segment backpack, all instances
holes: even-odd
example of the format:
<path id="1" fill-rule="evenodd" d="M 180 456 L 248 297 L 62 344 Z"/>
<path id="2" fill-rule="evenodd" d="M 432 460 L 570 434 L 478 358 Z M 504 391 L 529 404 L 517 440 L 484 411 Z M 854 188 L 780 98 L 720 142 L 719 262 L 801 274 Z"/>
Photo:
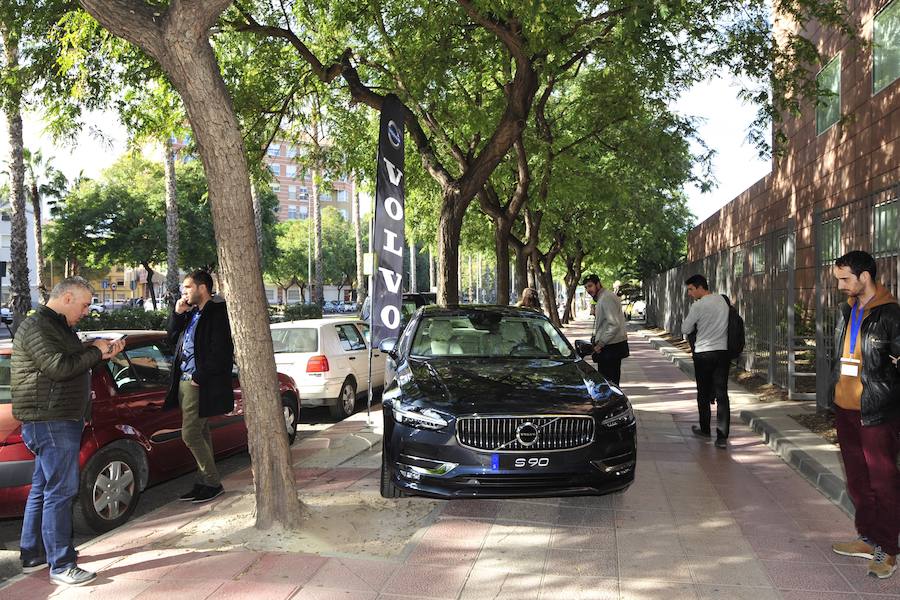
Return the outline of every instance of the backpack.
<path id="1" fill-rule="evenodd" d="M 733 360 L 739 357 L 745 347 L 745 328 L 744 321 L 730 301 L 727 295 L 723 294 L 722 295 L 729 307 L 727 334 L 727 349 L 729 360 Z"/>

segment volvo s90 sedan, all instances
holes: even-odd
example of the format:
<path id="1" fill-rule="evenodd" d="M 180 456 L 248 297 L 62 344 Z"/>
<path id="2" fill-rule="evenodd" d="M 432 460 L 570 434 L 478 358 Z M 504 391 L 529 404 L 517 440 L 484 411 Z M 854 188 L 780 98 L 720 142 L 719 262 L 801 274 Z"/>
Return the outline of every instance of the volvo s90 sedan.
<path id="1" fill-rule="evenodd" d="M 513 497 L 602 494 L 627 488 L 634 479 L 636 459 L 635 416 L 626 396 L 584 361 L 550 320 L 535 311 L 511 307 L 477 306 L 446 308 L 430 306 L 419 309 L 398 341 L 386 340 L 381 347 L 395 364 L 396 376 L 383 393 L 384 435 L 380 493 L 387 498 L 410 494 L 444 498 L 473 497 Z"/>

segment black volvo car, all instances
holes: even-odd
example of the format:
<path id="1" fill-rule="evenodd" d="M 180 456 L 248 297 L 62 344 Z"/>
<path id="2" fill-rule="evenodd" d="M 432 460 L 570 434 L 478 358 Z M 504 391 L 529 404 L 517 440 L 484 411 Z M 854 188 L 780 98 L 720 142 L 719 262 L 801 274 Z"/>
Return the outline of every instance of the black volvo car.
<path id="1" fill-rule="evenodd" d="M 396 365 L 396 376 L 383 393 L 384 430 L 380 493 L 386 498 L 412 494 L 443 498 L 486 497 L 516 497 L 601 494 L 624 489 L 633 482 L 636 462 L 635 417 L 627 397 L 585 362 L 554 325 L 543 315 L 528 309 L 491 306 L 442 307 L 428 306 L 418 310 L 398 340 L 384 341 L 381 347 Z"/>

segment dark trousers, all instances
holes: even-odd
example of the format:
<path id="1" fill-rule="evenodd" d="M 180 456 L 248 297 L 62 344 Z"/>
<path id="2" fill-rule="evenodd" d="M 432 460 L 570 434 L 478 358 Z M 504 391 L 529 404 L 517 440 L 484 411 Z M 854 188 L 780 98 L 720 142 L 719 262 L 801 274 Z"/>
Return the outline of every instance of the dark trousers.
<path id="1" fill-rule="evenodd" d="M 710 351 L 706 352 L 693 353 L 693 359 L 697 389 L 697 400 L 699 415 L 699 423 L 701 430 L 705 433 L 711 433 L 711 406 L 713 402 L 717 403 L 717 437 L 722 439 L 729 437 L 730 427 L 730 407 L 727 387 L 730 362 L 726 351 Z"/>
<path id="2" fill-rule="evenodd" d="M 618 386 L 620 382 L 621 372 L 621 364 L 623 359 L 619 358 L 606 358 L 599 354 L 595 354 L 594 357 L 598 372 L 602 375 L 610 382 Z"/>
<path id="3" fill-rule="evenodd" d="M 900 420 L 873 426 L 862 426 L 860 412 L 835 407 L 836 424 L 839 444 L 846 474 L 848 493 L 855 507 L 855 525 L 858 533 L 867 538 L 889 555 L 898 555 L 898 536 L 900 532 L 900 474 L 896 462 L 900 446 Z"/>

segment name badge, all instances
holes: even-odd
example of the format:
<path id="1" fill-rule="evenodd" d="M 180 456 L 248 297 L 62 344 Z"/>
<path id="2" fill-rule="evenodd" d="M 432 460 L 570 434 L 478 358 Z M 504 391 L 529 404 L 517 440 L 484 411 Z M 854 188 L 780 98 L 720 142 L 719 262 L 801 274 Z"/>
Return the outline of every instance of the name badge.
<path id="1" fill-rule="evenodd" d="M 841 366 L 841 370 L 840 372 L 842 376 L 858 377 L 861 364 L 860 360 L 849 358 L 840 358 Z"/>

